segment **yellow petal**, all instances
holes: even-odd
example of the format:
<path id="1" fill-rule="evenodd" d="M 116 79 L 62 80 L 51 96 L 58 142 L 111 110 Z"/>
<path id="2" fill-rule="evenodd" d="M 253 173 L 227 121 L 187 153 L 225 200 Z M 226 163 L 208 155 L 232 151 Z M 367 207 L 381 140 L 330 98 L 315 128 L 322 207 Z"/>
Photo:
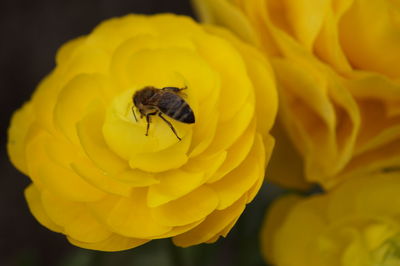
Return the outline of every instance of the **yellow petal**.
<path id="1" fill-rule="evenodd" d="M 226 237 L 236 223 L 240 217 L 238 217 L 234 220 L 220 232 L 217 234 L 224 237 Z"/>
<path id="2" fill-rule="evenodd" d="M 148 239 L 171 231 L 171 227 L 163 224 L 162 221 L 153 218 L 151 210 L 146 204 L 146 189 L 135 189 L 130 198 L 120 198 L 117 203 L 107 215 L 107 224 L 111 227 L 113 231 L 121 235 L 129 237 Z"/>
<path id="3" fill-rule="evenodd" d="M 70 53 L 68 60 L 62 64 L 57 66 L 56 71 L 62 75 L 60 82 L 61 87 L 74 77 L 82 73 L 98 73 L 105 74 L 109 71 L 108 66 L 109 68 L 110 59 L 109 54 L 104 50 L 98 47 L 92 45 L 84 39 L 78 40 L 76 46 L 71 49 Z"/>
<path id="4" fill-rule="evenodd" d="M 247 195 L 247 203 L 251 202 L 257 194 L 259 190 L 263 184 L 266 170 L 265 167 L 260 167 L 259 172 L 259 177 L 258 179 L 252 187 L 248 190 Z M 265 165 L 265 162 L 269 162 L 273 152 L 275 140 L 272 136 L 265 138 L 264 142 L 265 150 L 265 157 L 261 156 L 259 159 L 259 164 L 261 165 Z"/>
<path id="5" fill-rule="evenodd" d="M 70 243 L 76 246 L 88 249 L 103 251 L 120 251 L 134 248 L 135 247 L 142 245 L 149 241 L 150 240 L 142 239 L 129 238 L 115 234 L 112 234 L 110 237 L 105 240 L 99 242 L 93 243 L 89 243 L 76 240 L 70 237 L 67 238 Z"/>
<path id="6" fill-rule="evenodd" d="M 204 180 L 205 180 L 209 182 L 212 182 L 208 180 L 214 179 L 216 173 L 224 163 L 226 159 L 228 153 L 224 150 L 209 156 L 206 155 L 198 156 L 189 160 L 189 162 L 183 166 L 183 169 L 190 172 L 197 173 L 199 172 L 204 173 Z"/>
<path id="7" fill-rule="evenodd" d="M 375 99 L 384 102 L 388 104 L 392 102 L 397 102 L 400 97 L 399 90 L 400 92 L 400 87 L 396 80 L 392 80 L 385 76 L 380 74 L 371 72 L 358 71 L 352 73 L 349 79 L 342 80 L 346 87 L 355 97 L 362 100 L 365 99 Z"/>
<path id="8" fill-rule="evenodd" d="M 392 9 L 396 10 L 395 4 L 392 4 L 391 1 L 382 1 L 376 0 L 372 1 L 360 0 L 356 0 L 349 10 L 345 13 L 341 20 L 339 25 L 340 33 L 340 40 L 343 48 L 351 63 L 357 68 L 376 72 L 384 74 L 390 77 L 396 78 L 400 76 L 400 70 L 397 66 L 400 59 L 400 53 L 398 48 L 400 44 L 399 35 L 400 37 L 400 29 L 394 22 L 395 12 L 392 12 Z M 373 17 L 376 23 L 371 23 L 371 17 Z"/>
<path id="9" fill-rule="evenodd" d="M 218 204 L 218 198 L 214 191 L 207 186 L 203 185 L 190 193 L 178 199 L 169 202 L 165 204 L 151 209 L 151 213 L 155 220 L 162 224 L 170 226 L 180 226 L 185 225 L 204 219 L 208 215 L 214 211 Z"/>
<path id="10" fill-rule="evenodd" d="M 237 167 L 237 166 L 243 162 L 248 155 L 253 145 L 255 136 L 255 129 L 256 125 L 254 118 L 252 122 L 243 134 L 232 146 L 228 148 L 227 153 L 227 158 L 212 178 L 208 180 L 209 184 L 215 182 L 222 178 L 227 174 Z"/>
<path id="11" fill-rule="evenodd" d="M 204 221 L 204 219 L 202 219 L 193 223 L 181 226 L 175 226 L 168 232 L 164 234 L 157 236 L 156 235 L 153 239 L 167 238 L 182 234 L 194 228 Z"/>
<path id="12" fill-rule="evenodd" d="M 334 110 L 329 98 L 328 97 L 328 81 L 325 74 L 317 65 L 313 65 L 312 62 L 308 62 L 303 65 L 301 65 L 293 60 L 273 60 L 273 65 L 277 72 L 277 78 L 281 85 L 285 88 L 282 92 L 285 102 L 284 108 L 293 108 L 292 112 L 298 115 L 302 115 L 305 111 L 314 112 L 301 119 L 313 119 L 312 115 L 318 116 L 322 123 L 326 123 L 327 127 L 332 128 L 334 121 Z M 299 108 L 307 109 L 308 110 L 303 110 Z M 295 104 L 298 102 L 303 104 Z"/>
<path id="13" fill-rule="evenodd" d="M 254 30 L 247 19 L 238 8 L 233 5 L 229 4 L 227 0 L 191 0 L 200 16 L 201 20 L 210 23 L 218 24 L 224 26 L 233 30 L 238 35 L 243 39 L 249 41 L 253 43 L 258 43 L 256 34 Z"/>
<path id="14" fill-rule="evenodd" d="M 26 136 L 30 127 L 34 120 L 34 116 L 32 113 L 32 103 L 27 102 L 29 103 L 25 103 L 23 107 L 14 113 L 13 117 L 11 119 L 10 127 L 8 130 L 8 135 L 7 150 L 11 161 L 16 168 L 28 176 L 25 155 L 26 140 Z"/>
<path id="15" fill-rule="evenodd" d="M 54 124 L 53 113 L 55 102 L 58 94 L 61 89 L 61 81 L 58 79 L 61 79 L 61 75 L 55 71 L 46 76 L 39 84 L 32 97 L 32 101 L 33 113 L 35 114 L 36 120 L 42 127 L 50 131 L 55 131 Z"/>
<path id="16" fill-rule="evenodd" d="M 273 70 L 266 58 L 253 47 L 245 43 L 240 41 L 230 32 L 224 29 L 207 25 L 206 27 L 207 31 L 222 37 L 228 40 L 240 51 L 248 70 L 248 74 L 254 87 L 256 102 L 256 115 L 261 118 L 261 122 L 259 122 L 257 126 L 265 136 L 271 128 L 275 120 L 278 107 L 277 98 L 277 94 Z"/>
<path id="17" fill-rule="evenodd" d="M 158 174 L 158 176 L 160 183 L 150 186 L 148 191 L 147 198 L 147 203 L 149 207 L 153 208 L 179 198 L 191 192 L 205 182 L 204 174 L 201 172 L 195 173 L 191 173 L 177 169 L 166 172 Z"/>
<path id="18" fill-rule="evenodd" d="M 75 124 L 82 119 L 87 111 L 89 105 L 94 101 L 104 101 L 103 99 L 101 83 L 97 80 L 95 75 L 91 74 L 82 74 L 75 77 L 66 84 L 62 89 L 59 95 L 54 111 L 54 117 L 55 123 L 61 130 L 75 145 L 79 143 L 76 133 Z"/>
<path id="19" fill-rule="evenodd" d="M 83 148 L 88 156 L 93 162 L 98 167 L 104 171 L 108 173 L 115 174 L 122 171 L 128 167 L 127 163 L 126 163 L 112 152 L 108 147 L 103 137 L 102 132 L 102 127 L 104 119 L 104 114 L 100 109 L 89 114 L 77 124 L 77 131 L 80 142 Z"/>
<path id="20" fill-rule="evenodd" d="M 36 180 L 48 190 L 55 194 L 59 195 L 65 198 L 76 201 L 96 201 L 103 197 L 105 194 L 89 184 L 79 176 L 69 167 L 62 165 L 55 160 L 49 157 L 49 154 L 46 152 L 45 147 L 50 144 L 52 140 L 49 136 L 42 133 L 28 145 L 27 149 L 28 167 L 30 175 L 33 180 Z M 59 152 L 59 155 L 63 156 L 64 155 Z"/>
<path id="21" fill-rule="evenodd" d="M 345 182 L 344 185 L 339 187 L 331 197 L 331 201 L 335 203 L 330 205 L 329 212 L 331 219 L 337 219 L 340 217 L 351 215 L 369 216 L 379 212 L 379 216 L 390 216 L 397 215 L 400 205 L 400 200 L 396 195 L 400 188 L 400 182 L 398 178 L 398 173 L 394 172 L 392 173 L 382 174 L 376 174 L 372 176 L 365 176 L 355 177 Z M 357 190 L 357 194 L 353 192 Z"/>
<path id="22" fill-rule="evenodd" d="M 39 222 L 39 223 L 53 231 L 58 232 L 63 232 L 63 228 L 58 225 L 51 220 L 48 216 L 44 208 L 41 200 L 41 196 L 39 190 L 34 186 L 36 185 L 32 184 L 30 186 L 25 189 L 25 197 L 27 201 L 29 209 L 34 216 Z"/>
<path id="23" fill-rule="evenodd" d="M 340 18 L 347 10 L 352 4 L 353 0 L 344 0 L 342 1 L 335 1 L 331 4 L 338 6 L 336 12 L 333 10 L 327 10 L 324 22 L 315 42 L 315 54 L 323 61 L 329 64 L 339 72 L 349 72 L 353 69 L 341 46 L 339 35 L 340 34 L 337 23 L 338 23 L 337 18 Z"/>
<path id="24" fill-rule="evenodd" d="M 247 102 L 253 102 L 254 98 L 252 94 L 253 88 L 252 84 L 247 73 L 246 66 L 240 54 L 233 45 L 221 38 L 217 37 L 211 37 L 206 39 L 197 41 L 197 49 L 202 56 L 213 69 L 218 72 L 220 79 L 220 88 L 219 107 L 221 110 L 219 117 L 220 121 L 223 122 L 231 121 L 234 117 L 239 118 L 241 113 L 246 113 L 245 109 L 247 109 Z M 232 102 L 236 103 L 233 106 Z"/>
<path id="25" fill-rule="evenodd" d="M 65 234 L 70 237 L 76 240 L 89 243 L 94 243 L 103 241 L 109 238 L 113 234 L 105 226 L 101 224 L 86 210 L 75 217 L 75 219 L 70 222 L 65 228 Z"/>
<path id="26" fill-rule="evenodd" d="M 156 35 L 157 29 L 151 25 L 150 21 L 146 16 L 142 15 L 137 15 L 130 14 L 122 17 L 117 17 L 106 20 L 102 22 L 96 26 L 91 34 L 87 36 L 87 42 L 93 45 L 101 47 L 106 50 L 115 51 L 122 42 L 134 37 L 144 35 Z"/>
<path id="27" fill-rule="evenodd" d="M 273 55 L 279 55 L 281 52 L 277 46 L 277 42 L 274 35 L 272 31 L 276 24 L 284 28 L 288 28 L 285 19 L 281 14 L 281 7 L 282 1 L 250 1 L 236 0 L 235 4 L 239 6 L 240 8 L 252 25 L 257 34 L 260 43 L 256 46 L 262 48 L 270 54 Z M 234 27 L 231 29 L 235 31 Z M 248 39 L 243 39 L 246 41 Z"/>
<path id="28" fill-rule="evenodd" d="M 209 148 L 205 152 L 206 154 L 210 154 L 226 149 L 232 145 L 244 132 L 250 123 L 252 119 L 254 112 L 254 105 L 248 102 L 242 107 L 241 110 L 234 119 L 225 123 L 220 122 L 217 128 L 217 131 L 212 143 L 211 143 Z M 229 132 L 229 134 L 226 133 Z"/>
<path id="29" fill-rule="evenodd" d="M 379 170 L 379 172 L 386 171 L 398 171 L 398 167 L 400 159 L 400 156 L 398 152 L 400 148 L 400 140 L 396 140 L 378 148 L 354 157 L 348 164 L 341 174 L 325 182 L 324 185 L 328 188 L 336 185 L 344 180 L 354 178 L 360 176 L 369 175 Z"/>
<path id="30" fill-rule="evenodd" d="M 83 42 L 87 39 L 84 37 L 79 37 L 69 41 L 61 46 L 58 50 L 56 56 L 56 63 L 59 64 L 63 64 L 63 63 L 68 61 L 73 55 L 73 54 L 79 46 L 83 44 Z"/>
<path id="31" fill-rule="evenodd" d="M 265 217 L 264 220 L 261 233 L 261 243 L 262 247 L 261 250 L 264 257 L 266 261 L 273 263 L 277 263 L 276 259 L 274 258 L 275 254 L 274 253 L 276 234 L 282 224 L 285 220 L 290 210 L 295 204 L 301 200 L 301 197 L 296 195 L 291 195 L 284 197 L 277 200 L 273 203 Z"/>
<path id="32" fill-rule="evenodd" d="M 90 243 L 102 241 L 108 238 L 112 234 L 109 230 L 98 222 L 92 214 L 87 210 L 83 204 L 78 203 L 66 200 L 54 195 L 53 195 L 46 191 L 42 192 L 42 200 L 46 214 L 48 215 L 53 222 L 64 228 L 63 233 L 77 240 Z"/>
<path id="33" fill-rule="evenodd" d="M 395 141 L 400 138 L 400 116 L 390 117 L 387 113 L 384 102 L 373 100 L 369 100 L 360 100 L 359 103 L 362 123 L 357 145 L 355 153 L 357 155 L 376 149 L 383 147 L 387 144 Z"/>
<path id="34" fill-rule="evenodd" d="M 222 235 L 222 237 L 226 237 L 227 235 L 231 230 L 238 220 L 240 218 L 238 217 L 231 222 L 222 230 L 213 237 L 206 241 L 204 242 L 210 244 L 216 242 Z"/>
<path id="35" fill-rule="evenodd" d="M 296 0 L 284 0 L 285 11 L 285 16 L 290 24 L 292 30 L 295 38 L 306 47 L 307 50 L 312 51 L 315 39 L 321 29 L 321 28 L 326 16 L 326 14 L 331 7 L 331 1 L 327 0 L 322 1 L 318 0 L 311 1 L 309 0 L 305 0 L 300 1 Z"/>
<path id="36" fill-rule="evenodd" d="M 154 184 L 158 184 L 160 181 L 156 178 L 155 174 L 148 173 L 137 169 L 129 169 L 113 176 L 113 178 L 117 179 L 117 180 L 127 184 L 128 186 L 139 187 L 145 187 L 150 186 Z"/>
<path id="37" fill-rule="evenodd" d="M 49 218 L 56 224 L 62 227 L 66 227 L 76 219 L 79 215 L 85 211 L 85 207 L 82 203 L 74 202 L 76 201 L 71 201 L 55 195 L 47 191 L 42 191 L 41 196 L 41 200 L 45 211 Z"/>
<path id="38" fill-rule="evenodd" d="M 59 141 L 55 141 L 54 139 L 47 140 L 47 142 L 45 147 L 50 157 L 60 164 L 67 168 L 71 167 L 73 171 L 83 179 L 94 187 L 106 193 L 111 193 L 124 196 L 129 196 L 133 185 L 125 182 L 119 182 L 119 180 L 115 180 L 112 176 L 106 173 L 98 168 L 88 159 L 83 155 L 76 152 L 68 143 L 64 143 Z"/>
<path id="39" fill-rule="evenodd" d="M 185 247 L 202 243 L 202 242 L 207 241 L 215 237 L 222 230 L 233 221 L 237 219 L 243 211 L 245 206 L 245 202 L 244 197 L 239 200 L 229 207 L 223 210 L 215 211 L 212 214 L 208 215 L 204 222 L 195 228 L 183 234 L 174 237 L 173 240 L 174 244 L 178 246 Z"/>
<path id="40" fill-rule="evenodd" d="M 130 157 L 129 164 L 131 168 L 136 168 L 150 173 L 161 172 L 179 168 L 186 163 L 188 159 L 187 152 L 190 146 L 191 142 L 191 130 L 183 139 L 176 144 L 167 149 L 156 152 L 136 154 Z"/>
<path id="41" fill-rule="evenodd" d="M 201 120 L 207 121 L 200 124 L 196 124 L 194 128 L 193 127 L 192 144 L 191 150 L 189 153 L 190 158 L 197 156 L 201 154 L 209 147 L 212 142 L 216 132 L 218 123 L 218 111 L 212 108 L 212 112 L 201 116 L 206 117 Z M 206 105 L 206 103 L 203 104 Z M 207 108 L 207 106 L 204 107 Z"/>
<path id="42" fill-rule="evenodd" d="M 53 112 L 59 94 L 62 88 L 73 78 L 77 75 L 84 73 L 106 73 L 108 68 L 109 61 L 109 57 L 106 52 L 96 47 L 84 45 L 83 44 L 76 47 L 68 61 L 61 65 L 58 65 L 56 69 L 39 84 L 39 86 L 35 92 L 32 99 L 34 106 L 35 113 L 40 124 L 49 130 L 54 132 L 54 122 Z"/>
<path id="43" fill-rule="evenodd" d="M 220 180 L 214 183 L 209 184 L 216 192 L 220 200 L 217 210 L 221 210 L 226 208 L 232 204 L 244 195 L 257 181 L 260 177 L 260 173 L 262 177 L 264 172 L 259 169 L 264 169 L 265 157 L 265 152 L 263 143 L 261 136 L 257 136 L 257 137 L 253 145 L 252 149 L 246 159 L 234 170 Z"/>
<path id="44" fill-rule="evenodd" d="M 278 109 L 277 92 L 275 82 L 275 75 L 269 63 L 252 47 L 245 45 L 238 47 L 243 52 L 243 56 L 245 60 L 249 75 L 253 84 L 255 92 L 256 107 L 257 125 L 257 129 L 265 136 L 271 129 L 274 123 Z"/>
<path id="45" fill-rule="evenodd" d="M 276 231 L 274 242 L 274 250 L 273 256 L 274 260 L 285 265 L 296 265 L 299 261 L 306 262 L 310 256 L 314 252 L 316 236 L 322 233 L 326 225 L 322 210 L 326 208 L 327 202 L 326 200 L 321 200 L 315 197 L 294 206 L 284 221 Z M 291 256 L 287 256 L 289 249 Z M 312 265 L 321 265 L 313 263 Z M 278 215 L 282 215 L 279 212 Z M 275 214 L 272 213 L 271 216 Z"/>
<path id="46" fill-rule="evenodd" d="M 71 168 L 81 177 L 86 181 L 95 187 L 107 193 L 110 193 L 122 196 L 129 196 L 131 192 L 132 185 L 120 181 L 116 179 L 112 176 L 105 173 L 95 166 L 90 160 L 86 159 L 82 159 L 76 161 L 71 164 Z"/>

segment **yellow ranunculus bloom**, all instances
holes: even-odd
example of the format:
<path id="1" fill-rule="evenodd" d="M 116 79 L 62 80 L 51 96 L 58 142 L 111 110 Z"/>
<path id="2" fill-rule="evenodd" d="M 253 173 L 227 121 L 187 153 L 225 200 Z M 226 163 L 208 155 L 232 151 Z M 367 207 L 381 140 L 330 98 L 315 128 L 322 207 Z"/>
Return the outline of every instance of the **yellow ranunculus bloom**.
<path id="1" fill-rule="evenodd" d="M 274 203 L 266 216 L 262 231 L 262 250 L 266 259 L 277 266 L 391 266 L 400 265 L 400 202 L 399 198 L 400 184 L 400 172 L 384 173 L 370 176 L 356 177 L 344 182 L 335 189 L 324 195 L 317 195 L 302 199 L 301 197 L 292 195 L 283 197 Z"/>
<path id="2" fill-rule="evenodd" d="M 228 233 L 248 203 L 252 200 L 263 182 L 264 170 L 273 146 L 273 138 L 268 134 L 276 115 L 277 99 L 272 72 L 262 55 L 227 32 L 213 27 L 205 28 L 186 17 L 166 14 L 153 16 L 130 15 L 106 21 L 94 29 L 92 33 L 69 42 L 60 49 L 56 58 L 56 68 L 41 82 L 30 101 L 14 114 L 9 131 L 8 149 L 11 160 L 18 169 L 30 177 L 32 181 L 25 194 L 31 211 L 38 221 L 51 230 L 65 234 L 72 244 L 91 249 L 112 251 L 129 249 L 153 239 L 172 237 L 176 245 L 185 246 L 214 241 Z M 136 109 L 137 122 L 134 117 L 132 97 L 134 92 L 146 86 L 187 88 L 181 96 L 187 101 L 195 116 L 195 124 L 184 124 L 165 115 L 182 139 L 178 140 L 168 125 L 157 116 L 153 116 L 148 136 L 146 136 L 146 119 L 141 119 Z M 266 123 L 260 125 L 256 122 L 259 115 Z M 264 99 L 256 106 L 256 98 Z"/>
<path id="3" fill-rule="evenodd" d="M 257 46 L 273 58 L 271 62 L 277 74 L 280 97 L 280 118 L 294 144 L 300 152 L 305 162 L 306 181 L 319 182 L 327 189 L 350 177 L 372 173 L 380 169 L 399 166 L 400 156 L 400 7 L 398 2 L 390 0 L 324 0 L 193 0 L 203 20 L 228 27 L 241 37 Z M 276 147 L 279 149 L 279 138 Z"/>

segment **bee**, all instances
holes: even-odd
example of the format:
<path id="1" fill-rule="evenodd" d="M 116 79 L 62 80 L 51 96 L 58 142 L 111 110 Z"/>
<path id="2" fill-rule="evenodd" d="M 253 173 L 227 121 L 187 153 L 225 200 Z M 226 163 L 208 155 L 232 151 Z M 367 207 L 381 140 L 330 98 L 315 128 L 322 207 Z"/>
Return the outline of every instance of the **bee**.
<path id="1" fill-rule="evenodd" d="M 188 124 L 192 124 L 195 123 L 195 117 L 191 108 L 185 100 L 181 96 L 184 94 L 180 92 L 188 87 L 179 88 L 175 87 L 166 87 L 159 89 L 152 86 L 147 86 L 142 89 L 135 92 L 133 96 L 133 104 L 132 111 L 136 121 L 138 121 L 135 113 L 134 106 L 138 109 L 141 118 L 146 117 L 147 126 L 145 135 L 148 136 L 149 129 L 151 121 L 151 116 L 158 115 L 171 129 L 177 138 L 181 140 L 172 124 L 163 115 L 163 114 L 177 121 Z"/>

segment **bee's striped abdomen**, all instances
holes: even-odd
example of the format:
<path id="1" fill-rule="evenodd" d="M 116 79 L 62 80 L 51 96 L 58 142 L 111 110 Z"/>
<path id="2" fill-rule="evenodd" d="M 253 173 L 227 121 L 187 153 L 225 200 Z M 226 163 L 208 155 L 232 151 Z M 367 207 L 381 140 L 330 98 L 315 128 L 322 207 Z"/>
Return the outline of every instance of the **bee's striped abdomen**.
<path id="1" fill-rule="evenodd" d="M 176 94 L 167 92 L 162 95 L 159 100 L 158 105 L 159 110 L 166 115 L 178 121 L 185 123 L 195 123 L 195 118 L 192 110 L 185 100 Z"/>

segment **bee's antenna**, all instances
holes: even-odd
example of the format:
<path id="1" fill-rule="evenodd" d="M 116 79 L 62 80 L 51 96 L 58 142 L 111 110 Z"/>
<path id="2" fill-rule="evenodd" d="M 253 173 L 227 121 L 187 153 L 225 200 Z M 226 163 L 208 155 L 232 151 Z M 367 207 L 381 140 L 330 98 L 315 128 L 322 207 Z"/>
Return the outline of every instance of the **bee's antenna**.
<path id="1" fill-rule="evenodd" d="M 136 121 L 137 123 L 138 121 L 135 113 L 134 106 L 132 106 L 132 112 Z"/>

